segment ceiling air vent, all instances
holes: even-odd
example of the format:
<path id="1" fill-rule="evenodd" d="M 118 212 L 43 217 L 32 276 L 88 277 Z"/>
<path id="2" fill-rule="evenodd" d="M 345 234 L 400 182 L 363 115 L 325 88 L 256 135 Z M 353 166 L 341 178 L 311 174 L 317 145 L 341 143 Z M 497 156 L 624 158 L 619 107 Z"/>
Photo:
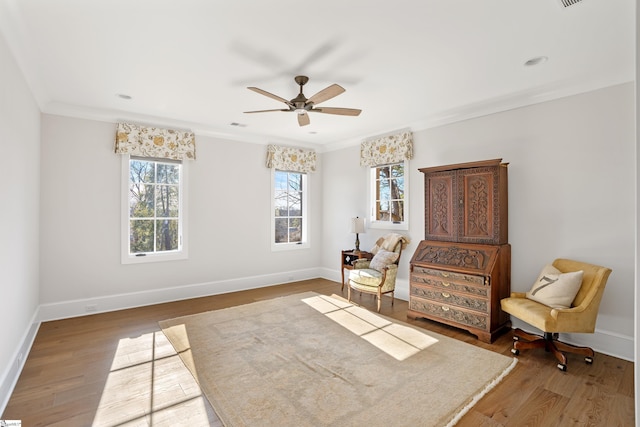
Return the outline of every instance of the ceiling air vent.
<path id="1" fill-rule="evenodd" d="M 565 8 L 576 4 L 582 2 L 582 0 L 558 0 L 561 5 Z"/>

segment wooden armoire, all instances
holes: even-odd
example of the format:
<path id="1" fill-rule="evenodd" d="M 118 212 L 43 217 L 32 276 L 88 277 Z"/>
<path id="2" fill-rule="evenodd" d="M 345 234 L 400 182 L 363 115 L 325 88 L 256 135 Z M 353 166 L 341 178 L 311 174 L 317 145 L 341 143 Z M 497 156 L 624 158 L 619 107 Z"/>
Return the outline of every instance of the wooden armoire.
<path id="1" fill-rule="evenodd" d="M 482 161 L 418 169 L 425 175 L 425 240 L 420 242 L 411 260 L 410 289 L 408 316 L 412 318 L 425 318 L 468 330 L 482 341 L 489 342 L 510 325 L 509 316 L 500 309 L 500 300 L 510 295 L 511 248 L 508 242 L 508 208 L 507 163 L 502 163 L 502 159 Z"/>

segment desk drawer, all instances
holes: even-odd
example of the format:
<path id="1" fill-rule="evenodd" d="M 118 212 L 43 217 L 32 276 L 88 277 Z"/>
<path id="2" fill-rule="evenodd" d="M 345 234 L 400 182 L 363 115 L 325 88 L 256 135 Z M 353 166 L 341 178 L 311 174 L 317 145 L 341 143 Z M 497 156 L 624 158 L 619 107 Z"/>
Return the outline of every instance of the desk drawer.
<path id="1" fill-rule="evenodd" d="M 411 295 L 409 305 L 410 310 L 422 313 L 429 316 L 446 320 L 450 323 L 453 322 L 464 325 L 483 330 L 488 330 L 489 322 L 489 315 L 476 312 L 469 311 L 445 304 L 441 304 L 412 296 Z"/>
<path id="2" fill-rule="evenodd" d="M 442 303 L 448 305 L 452 305 L 477 311 L 489 314 L 489 304 L 488 299 L 480 298 L 473 295 L 454 293 L 447 289 L 433 287 L 423 286 L 412 282 L 410 289 L 410 296 L 426 299 L 438 303 Z"/>
<path id="3" fill-rule="evenodd" d="M 421 285 L 435 288 L 443 292 L 459 292 L 487 298 L 490 294 L 490 286 L 488 277 L 471 275 L 414 267 L 413 271 L 410 278 L 412 285 Z"/>

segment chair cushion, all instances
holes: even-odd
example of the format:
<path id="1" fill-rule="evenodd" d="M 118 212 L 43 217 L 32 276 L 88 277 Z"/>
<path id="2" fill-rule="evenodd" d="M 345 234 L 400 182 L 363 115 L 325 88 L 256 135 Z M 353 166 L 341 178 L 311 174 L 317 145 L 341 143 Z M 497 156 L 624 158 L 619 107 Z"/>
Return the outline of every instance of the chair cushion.
<path id="1" fill-rule="evenodd" d="M 399 255 L 398 253 L 388 251 L 384 249 L 380 248 L 371 261 L 368 268 L 380 271 L 386 266 L 394 263 L 398 259 Z"/>
<path id="2" fill-rule="evenodd" d="M 376 270 L 370 269 L 355 269 L 350 271 L 349 276 L 349 280 L 359 285 L 368 286 L 379 287 L 382 277 L 382 273 Z"/>
<path id="3" fill-rule="evenodd" d="M 501 306 L 502 310 L 523 321 L 545 332 L 560 332 L 557 320 L 551 314 L 552 308 L 548 306 L 529 299 L 524 297 L 512 297 L 501 299 Z M 562 331 L 565 332 L 571 331 L 568 329 Z"/>
<path id="4" fill-rule="evenodd" d="M 583 271 L 569 272 L 563 273 L 551 265 L 547 265 L 543 269 L 529 292 L 526 293 L 526 297 L 531 300 L 535 301 L 554 308 L 569 308 L 576 296 L 582 283 L 583 275 Z"/>

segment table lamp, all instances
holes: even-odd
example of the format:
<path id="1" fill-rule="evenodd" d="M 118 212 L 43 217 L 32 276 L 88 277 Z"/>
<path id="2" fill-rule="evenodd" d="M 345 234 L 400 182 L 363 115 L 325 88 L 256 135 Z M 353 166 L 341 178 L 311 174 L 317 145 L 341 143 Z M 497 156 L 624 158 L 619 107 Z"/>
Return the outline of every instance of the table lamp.
<path id="1" fill-rule="evenodd" d="M 360 245 L 359 238 L 359 233 L 365 233 L 365 218 L 356 217 L 351 219 L 351 233 L 355 233 L 356 234 L 355 245 L 355 252 L 360 252 L 359 243 Z"/>

